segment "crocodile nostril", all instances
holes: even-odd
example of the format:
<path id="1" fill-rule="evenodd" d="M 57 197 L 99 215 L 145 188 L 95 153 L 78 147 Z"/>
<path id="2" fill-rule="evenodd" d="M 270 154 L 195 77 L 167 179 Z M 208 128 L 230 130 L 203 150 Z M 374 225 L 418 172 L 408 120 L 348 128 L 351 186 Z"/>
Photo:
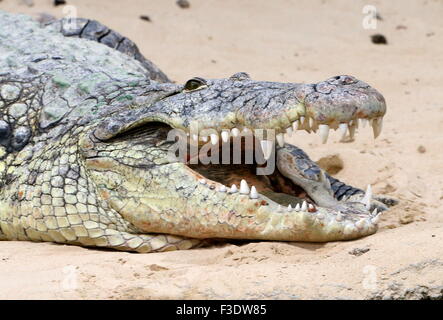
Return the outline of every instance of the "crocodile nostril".
<path id="1" fill-rule="evenodd" d="M 342 76 L 341 79 L 340 78 L 342 84 L 352 84 L 357 82 L 355 78 L 350 76 Z"/>

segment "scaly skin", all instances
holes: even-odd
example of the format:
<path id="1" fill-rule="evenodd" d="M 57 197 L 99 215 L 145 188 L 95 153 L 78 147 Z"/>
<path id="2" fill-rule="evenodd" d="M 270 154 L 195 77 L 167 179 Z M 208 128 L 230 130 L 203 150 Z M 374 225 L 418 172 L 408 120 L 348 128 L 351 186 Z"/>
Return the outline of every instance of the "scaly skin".
<path id="1" fill-rule="evenodd" d="M 346 185 L 325 174 L 303 151 L 287 143 L 276 148 L 277 167 L 284 180 L 301 186 L 316 205 L 313 210 L 281 210 L 275 201 L 261 193 L 256 197 L 246 194 L 220 191 L 223 185 L 200 174 L 204 169 L 194 170 L 185 163 L 167 157 L 173 141 L 167 141 L 166 136 L 172 127 L 192 134 L 191 127 L 197 124 L 200 134 L 219 134 L 222 130 L 271 128 L 282 134 L 295 121 L 301 129 L 311 131 L 322 130 L 326 124 L 333 128 L 353 120 L 352 133 L 358 118 L 371 119 L 376 135 L 386 108 L 383 97 L 367 84 L 349 76 L 335 77 L 314 85 L 252 81 L 244 72 L 225 79 L 207 80 L 197 79 L 198 88 L 171 83 L 161 71 L 142 56 L 132 42 L 98 23 L 79 19 L 73 28 L 67 29 L 65 20 L 42 26 L 27 17 L 0 12 L 0 107 L 2 114 L 0 121 L 0 235 L 1 239 L 44 241 L 113 248 L 126 251 L 149 252 L 191 248 L 202 244 L 203 239 L 226 238 L 296 241 L 328 241 L 353 239 L 375 233 L 378 220 L 358 201 L 363 197 L 364 191 Z M 228 177 L 229 166 L 218 171 L 214 166 L 207 174 Z M 386 209 L 385 198 L 380 197 L 381 202 L 373 200 L 370 208 Z M 304 200 L 294 195 L 287 199 L 300 203 Z"/>

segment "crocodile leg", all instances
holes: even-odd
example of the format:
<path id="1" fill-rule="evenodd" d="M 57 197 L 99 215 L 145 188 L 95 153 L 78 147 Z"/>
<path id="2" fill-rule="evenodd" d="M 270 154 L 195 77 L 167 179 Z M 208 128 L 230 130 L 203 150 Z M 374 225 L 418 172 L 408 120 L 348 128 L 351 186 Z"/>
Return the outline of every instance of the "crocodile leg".
<path id="1" fill-rule="evenodd" d="M 184 250 L 194 248 L 201 245 L 205 242 L 201 240 L 165 234 L 138 234 L 119 231 L 112 229 L 106 229 L 102 231 L 104 234 L 96 238 L 89 238 L 79 239 L 80 244 L 84 246 L 93 246 L 109 248 L 124 251 L 132 251 L 141 253 L 160 252 L 178 250 Z"/>
<path id="2" fill-rule="evenodd" d="M 110 217 L 109 213 L 105 213 L 101 210 L 97 213 L 94 206 L 90 206 L 86 212 L 82 210 L 82 204 L 78 203 L 66 212 L 65 210 L 56 210 L 56 216 L 48 216 L 47 207 L 30 209 L 29 203 L 24 202 L 23 210 L 1 204 L 1 209 L 7 211 L 8 219 L 0 222 L 0 240 L 16 240 L 49 241 L 59 243 L 72 244 L 93 247 L 109 248 L 118 250 L 138 252 L 142 253 L 189 249 L 203 245 L 205 241 L 167 234 L 155 234 L 141 233 L 116 213 L 114 217 Z M 56 205 L 59 199 L 50 199 Z"/>

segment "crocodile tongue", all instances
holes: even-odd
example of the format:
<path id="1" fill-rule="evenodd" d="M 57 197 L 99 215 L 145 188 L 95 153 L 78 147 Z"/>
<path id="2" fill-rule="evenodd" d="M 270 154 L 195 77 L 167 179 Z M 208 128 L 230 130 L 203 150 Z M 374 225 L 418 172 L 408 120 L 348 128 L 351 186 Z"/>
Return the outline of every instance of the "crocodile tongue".
<path id="1" fill-rule="evenodd" d="M 305 199 L 307 198 L 296 197 L 296 196 L 284 193 L 277 192 L 271 191 L 273 190 L 266 189 L 261 192 L 261 194 L 281 205 L 286 207 L 291 204 L 294 208 L 296 204 L 302 205 L 303 201 L 307 200 Z"/>
<path id="2" fill-rule="evenodd" d="M 314 200 L 317 205 L 330 208 L 334 207 L 338 205 L 338 201 L 334 198 L 332 189 L 329 181 L 325 175 L 324 171 L 312 163 L 307 161 L 304 157 L 300 157 L 297 153 L 299 149 L 294 149 L 292 145 L 286 144 L 285 147 L 278 149 L 276 159 L 277 163 L 277 167 L 281 174 L 290 180 L 296 185 L 301 187 L 307 194 L 310 198 Z"/>

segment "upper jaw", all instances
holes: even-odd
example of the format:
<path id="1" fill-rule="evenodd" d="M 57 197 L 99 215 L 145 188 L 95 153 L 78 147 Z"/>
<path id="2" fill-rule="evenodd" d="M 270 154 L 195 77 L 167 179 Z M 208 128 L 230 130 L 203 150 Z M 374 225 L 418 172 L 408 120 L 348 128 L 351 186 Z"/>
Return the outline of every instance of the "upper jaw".
<path id="1" fill-rule="evenodd" d="M 225 103 L 218 115 L 208 114 L 201 114 L 193 119 L 187 118 L 185 122 L 177 127 L 189 133 L 206 135 L 205 131 L 209 129 L 215 130 L 220 136 L 223 131 L 253 131 L 257 129 L 273 129 L 275 134 L 280 136 L 278 141 L 282 141 L 283 133 L 291 135 L 294 131 L 303 130 L 310 132 L 319 132 L 323 144 L 327 141 L 330 129 L 339 129 L 342 139 L 347 133 L 353 138 L 356 127 L 367 123 L 372 126 L 375 139 L 381 133 L 383 116 L 387 113 L 385 100 L 379 92 L 365 83 L 349 76 L 342 76 L 332 78 L 320 83 L 311 85 L 299 84 L 281 84 L 281 88 L 268 89 L 272 94 L 264 91 L 258 94 L 254 99 L 237 108 L 231 103 Z M 269 94 L 275 96 L 273 99 L 269 98 Z"/>
<path id="2" fill-rule="evenodd" d="M 155 121 L 163 122 L 175 129 L 180 129 L 191 135 L 211 129 L 220 136 L 223 131 L 264 129 L 274 129 L 276 135 L 285 133 L 292 134 L 294 130 L 319 131 L 322 141 L 326 142 L 330 129 L 339 129 L 342 136 L 348 134 L 352 137 L 359 121 L 368 122 L 372 125 L 375 137 L 379 136 L 382 125 L 382 119 L 386 111 L 386 104 L 382 95 L 367 84 L 350 76 L 338 76 L 316 84 L 298 84 L 251 81 L 214 80 L 208 81 L 208 88 L 197 92 L 179 93 L 159 100 L 151 105 L 130 110 L 125 110 L 116 116 L 107 119 L 100 124 L 96 136 L 103 141 L 118 133 L 146 122 Z M 190 101 L 194 104 L 192 108 L 186 107 Z"/>

